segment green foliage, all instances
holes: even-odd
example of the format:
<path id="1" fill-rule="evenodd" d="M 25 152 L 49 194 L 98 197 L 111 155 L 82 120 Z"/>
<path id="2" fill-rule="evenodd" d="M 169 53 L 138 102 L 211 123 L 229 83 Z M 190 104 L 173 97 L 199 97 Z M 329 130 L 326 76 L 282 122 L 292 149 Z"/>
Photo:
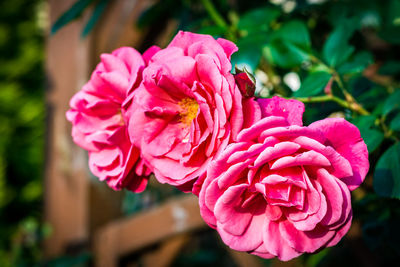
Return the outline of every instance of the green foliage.
<path id="1" fill-rule="evenodd" d="M 382 111 L 383 115 L 387 115 L 391 112 L 400 108 L 400 90 L 398 90 L 392 94 L 388 97 L 387 98 L 384 103 L 383 109 Z"/>
<path id="2" fill-rule="evenodd" d="M 93 12 L 84 28 L 83 28 L 81 36 L 84 38 L 85 37 L 91 32 L 94 27 L 105 10 L 110 0 L 99 0 L 95 7 L 94 8 Z"/>
<path id="3" fill-rule="evenodd" d="M 82 31 L 81 37 L 86 37 L 93 29 L 108 5 L 111 0 L 77 0 L 70 8 L 63 13 L 51 27 L 51 34 L 53 35 L 66 25 L 71 22 L 80 17 L 87 8 L 95 1 L 95 5 L 93 11 L 90 17 Z"/>
<path id="4" fill-rule="evenodd" d="M 91 254 L 86 252 L 87 253 L 83 253 L 73 256 L 63 256 L 50 261 L 47 264 L 47 266 L 64 267 L 84 267 L 89 266 L 89 265 L 91 258 Z"/>
<path id="5" fill-rule="evenodd" d="M 392 120 L 390 124 L 390 128 L 395 131 L 400 131 L 400 113 L 396 115 Z"/>
<path id="6" fill-rule="evenodd" d="M 357 74 L 361 74 L 365 69 L 365 68 L 373 62 L 373 57 L 371 53 L 366 51 L 362 51 L 360 52 L 359 52 L 350 60 L 341 65 L 338 69 L 338 73 L 342 75 Z"/>
<path id="7" fill-rule="evenodd" d="M 322 91 L 325 87 L 331 78 L 333 76 L 329 73 L 321 71 L 317 71 L 312 73 L 305 79 L 301 85 L 300 89 L 294 93 L 294 96 L 299 97 L 307 97 L 316 95 L 322 92 Z"/>
<path id="8" fill-rule="evenodd" d="M 374 188 L 377 193 L 381 196 L 388 197 L 400 198 L 400 143 L 396 143 L 396 144 L 390 147 L 380 158 L 376 166 L 374 174 Z"/>
<path id="9" fill-rule="evenodd" d="M 377 149 L 384 139 L 384 134 L 375 127 L 375 122 L 377 119 L 377 117 L 373 115 L 369 115 L 367 116 L 361 116 L 356 119 L 352 121 L 359 129 L 361 133 L 361 135 L 365 142 L 368 148 L 368 150 L 370 154 L 375 151 L 376 147 Z"/>
<path id="10" fill-rule="evenodd" d="M 266 35 L 259 34 L 257 35 L 253 35 L 242 38 L 238 40 L 236 44 L 241 52 L 242 53 L 236 53 L 232 55 L 232 66 L 239 65 L 237 66 L 243 67 L 243 66 L 252 71 L 256 70 L 259 64 L 262 57 L 262 48 L 268 39 Z"/>
<path id="11" fill-rule="evenodd" d="M 37 15 L 44 10 L 43 1 L 38 0 L 32 1 L 17 0 L 15 1 L 3 1 L 0 5 L 0 49 L 2 56 L 0 60 L 0 180 L 0 266 L 31 266 L 40 259 L 40 251 L 39 244 L 43 237 L 42 228 L 40 224 L 41 216 L 43 187 L 42 183 L 44 160 L 45 111 L 44 98 L 44 73 L 42 65 L 44 57 L 43 48 L 43 31 L 39 28 Z"/>
<path id="12" fill-rule="evenodd" d="M 66 11 L 60 16 L 54 24 L 51 29 L 51 34 L 55 34 L 56 32 L 67 24 L 81 16 L 81 15 L 86 8 L 90 5 L 93 0 L 78 0 Z"/>
<path id="13" fill-rule="evenodd" d="M 345 62 L 354 51 L 354 46 L 348 44 L 348 40 L 352 36 L 354 29 L 354 21 L 346 21 L 338 25 L 334 31 L 330 35 L 324 44 L 322 52 L 324 59 L 330 67 L 335 67 Z"/>
<path id="14" fill-rule="evenodd" d="M 310 39 L 308 31 L 306 26 L 300 21 L 290 21 L 282 25 L 282 26 L 271 34 L 271 42 L 265 46 L 264 50 L 264 54 L 267 59 L 270 63 L 281 67 L 288 68 L 300 65 L 309 58 L 310 43 Z"/>
<path id="15" fill-rule="evenodd" d="M 278 18 L 280 14 L 279 10 L 269 7 L 262 8 L 258 8 L 250 11 L 241 16 L 238 23 L 237 28 L 241 30 L 242 35 L 247 35 L 251 34 L 255 32 L 257 33 L 261 31 L 267 32 L 270 28 L 270 24 Z"/>

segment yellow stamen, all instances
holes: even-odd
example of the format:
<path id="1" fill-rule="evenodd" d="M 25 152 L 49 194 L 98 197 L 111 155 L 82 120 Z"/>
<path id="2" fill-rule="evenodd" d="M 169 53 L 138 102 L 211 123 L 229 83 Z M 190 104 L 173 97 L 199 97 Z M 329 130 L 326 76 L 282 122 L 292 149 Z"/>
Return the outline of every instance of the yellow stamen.
<path id="1" fill-rule="evenodd" d="M 125 124 L 125 122 L 123 116 L 122 111 L 120 108 L 117 113 L 120 117 L 119 127 L 120 126 L 124 126 Z"/>
<path id="2" fill-rule="evenodd" d="M 190 125 L 192 122 L 194 118 L 196 118 L 199 106 L 196 100 L 195 100 L 191 98 L 184 98 L 177 104 L 181 107 L 180 116 L 180 122 L 184 123 L 182 124 Z"/>

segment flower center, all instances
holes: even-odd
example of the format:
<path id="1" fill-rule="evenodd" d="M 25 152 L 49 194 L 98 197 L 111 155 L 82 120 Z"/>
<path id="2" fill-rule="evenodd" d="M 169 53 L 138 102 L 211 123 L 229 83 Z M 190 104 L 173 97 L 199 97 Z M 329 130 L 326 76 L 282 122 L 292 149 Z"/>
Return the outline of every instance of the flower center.
<path id="1" fill-rule="evenodd" d="M 179 116 L 180 114 L 180 120 L 178 120 L 184 124 L 189 125 L 192 123 L 192 122 L 194 118 L 196 118 L 199 106 L 196 100 L 195 100 L 191 98 L 184 98 L 177 104 L 180 106 L 181 110 Z"/>
<path id="2" fill-rule="evenodd" d="M 120 116 L 120 121 L 118 125 L 121 126 L 125 126 L 125 122 L 124 117 L 122 111 L 121 107 L 120 109 L 119 107 L 117 114 L 118 115 Z"/>

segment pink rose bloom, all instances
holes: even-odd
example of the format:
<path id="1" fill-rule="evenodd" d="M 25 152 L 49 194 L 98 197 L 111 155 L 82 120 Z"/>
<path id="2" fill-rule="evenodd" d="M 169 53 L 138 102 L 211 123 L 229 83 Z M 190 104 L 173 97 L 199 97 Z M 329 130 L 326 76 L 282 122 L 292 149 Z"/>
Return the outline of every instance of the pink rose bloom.
<path id="1" fill-rule="evenodd" d="M 139 158 L 139 150 L 131 144 L 128 134 L 126 124 L 127 120 L 123 104 L 129 91 L 133 91 L 141 81 L 141 74 L 146 62 L 134 48 L 122 47 L 109 54 L 102 54 L 100 62 L 92 74 L 90 79 L 79 92 L 74 95 L 70 101 L 70 108 L 66 114 L 67 118 L 72 124 L 72 136 L 75 143 L 89 151 L 89 167 L 92 173 L 102 181 L 106 181 L 111 188 L 118 190 L 122 188 L 127 188 L 135 192 L 142 192 L 145 188 L 149 179 L 141 176 L 149 175 L 149 170 Z"/>
<path id="2" fill-rule="evenodd" d="M 325 119 L 314 123 L 307 127 L 302 127 L 302 115 L 305 107 L 301 102 L 275 97 L 271 99 L 259 99 L 263 118 L 247 129 L 242 130 L 239 134 L 236 142 L 229 145 L 210 165 L 207 171 L 207 176 L 200 192 L 199 201 L 202 216 L 207 223 L 218 231 L 222 239 L 230 248 L 251 253 L 264 258 L 277 257 L 282 260 L 287 261 L 305 252 L 312 253 L 321 248 L 336 245 L 350 228 L 352 216 L 350 193 L 362 183 L 369 169 L 368 152 L 358 130 L 355 126 L 343 119 Z"/>
<path id="3" fill-rule="evenodd" d="M 147 165 L 152 168 L 158 181 L 176 186 L 185 191 L 190 191 L 196 178 L 205 173 L 208 163 L 227 146 L 230 141 L 235 139 L 238 133 L 242 128 L 252 124 L 260 114 L 259 108 L 253 98 L 244 100 L 231 73 L 230 55 L 238 49 L 233 43 L 224 39 L 215 39 L 208 35 L 196 34 L 188 32 L 179 32 L 167 47 L 156 53 L 150 61 L 148 66 L 143 72 L 143 81 L 137 90 L 131 94 L 132 104 L 128 110 L 129 122 L 129 134 L 132 142 L 141 149 L 141 154 Z M 244 109 L 248 111 L 243 115 Z"/>

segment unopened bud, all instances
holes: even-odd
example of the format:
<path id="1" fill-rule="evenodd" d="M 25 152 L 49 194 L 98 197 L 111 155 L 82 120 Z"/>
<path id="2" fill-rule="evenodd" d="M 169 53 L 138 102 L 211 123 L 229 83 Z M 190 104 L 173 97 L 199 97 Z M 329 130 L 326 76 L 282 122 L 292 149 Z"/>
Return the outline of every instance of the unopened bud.
<path id="1" fill-rule="evenodd" d="M 255 92 L 256 86 L 256 82 L 254 77 L 252 74 L 248 72 L 246 68 L 245 67 L 242 71 L 236 67 L 235 66 L 235 70 L 236 74 L 234 75 L 235 81 L 237 85 L 243 96 L 244 97 L 248 98 L 253 97 Z"/>
<path id="2" fill-rule="evenodd" d="M 328 82 L 324 89 L 325 94 L 330 95 L 332 95 L 332 83 L 333 79 L 331 78 Z"/>

